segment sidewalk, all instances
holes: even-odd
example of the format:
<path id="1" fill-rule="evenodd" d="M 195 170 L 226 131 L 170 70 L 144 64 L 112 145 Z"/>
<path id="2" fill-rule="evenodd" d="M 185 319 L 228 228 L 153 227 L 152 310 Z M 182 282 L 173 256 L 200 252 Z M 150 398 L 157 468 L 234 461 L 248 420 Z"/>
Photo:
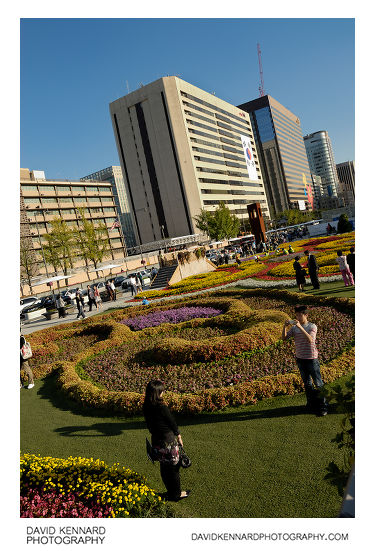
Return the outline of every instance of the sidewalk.
<path id="1" fill-rule="evenodd" d="M 47 320 L 42 316 L 39 318 L 34 320 L 23 322 L 22 329 L 22 334 L 27 335 L 39 330 L 44 329 L 66 323 L 77 322 L 77 325 L 83 319 L 81 318 L 77 319 L 77 309 L 74 304 L 73 310 L 68 311 L 65 318 L 58 318 Z M 97 309 L 93 305 L 92 312 L 88 311 L 88 306 L 85 302 L 85 314 L 86 318 L 103 313 L 110 309 L 121 308 L 134 305 L 131 301 L 133 298 L 130 291 L 124 293 L 114 301 L 102 302 L 102 309 Z"/>

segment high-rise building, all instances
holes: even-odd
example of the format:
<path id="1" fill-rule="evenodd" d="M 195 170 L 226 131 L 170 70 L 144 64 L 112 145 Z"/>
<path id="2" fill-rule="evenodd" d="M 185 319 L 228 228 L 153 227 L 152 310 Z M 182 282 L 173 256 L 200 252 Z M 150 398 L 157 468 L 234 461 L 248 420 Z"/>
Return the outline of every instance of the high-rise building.
<path id="1" fill-rule="evenodd" d="M 313 201 L 311 173 L 307 159 L 301 129 L 300 121 L 298 117 L 268 94 L 254 100 L 241 104 L 239 108 L 249 113 L 253 129 L 267 195 L 268 203 L 273 215 L 292 208 L 313 208 Z"/>
<path id="2" fill-rule="evenodd" d="M 111 166 L 93 173 L 79 179 L 82 181 L 104 181 L 112 183 L 112 190 L 119 215 L 119 220 L 121 225 L 127 248 L 136 247 L 136 242 L 130 209 L 122 172 L 120 166 Z"/>
<path id="3" fill-rule="evenodd" d="M 319 199 L 323 196 L 324 192 L 323 180 L 322 177 L 315 174 L 311 174 L 312 183 L 313 187 L 314 199 L 314 203 L 315 207 L 319 207 Z"/>
<path id="4" fill-rule="evenodd" d="M 337 197 L 338 179 L 331 142 L 327 131 L 318 131 L 304 136 L 304 141 L 308 160 L 311 172 L 324 178 L 325 193 L 333 197 Z"/>
<path id="5" fill-rule="evenodd" d="M 336 166 L 338 178 L 341 185 L 341 189 L 344 199 L 347 204 L 354 203 L 355 195 L 355 161 L 345 161 L 347 162 L 337 164 Z"/>
<path id="6" fill-rule="evenodd" d="M 248 220 L 247 204 L 257 202 L 261 204 L 263 215 L 268 216 L 269 212 L 250 119 L 246 112 L 172 75 L 159 79 L 111 103 L 110 110 L 115 137 L 131 208 L 135 216 L 136 238 L 142 243 L 154 241 L 168 237 L 175 237 L 199 233 L 194 217 L 200 214 L 201 209 L 215 210 L 222 201 L 239 219 Z"/>
<path id="7" fill-rule="evenodd" d="M 126 253 L 119 229 L 112 226 L 118 216 L 110 182 L 86 183 L 81 181 L 59 180 L 47 179 L 43 171 L 31 171 L 27 169 L 21 169 L 20 179 L 21 187 L 21 239 L 30 246 L 38 266 L 37 273 L 50 276 L 55 271 L 54 266 L 47 265 L 43 248 L 46 244 L 43 236 L 51 230 L 51 221 L 58 218 L 66 221 L 67 225 L 73 229 L 78 229 L 81 209 L 84 209 L 84 216 L 95 225 L 104 223 L 107 228 L 107 234 L 109 241 L 109 248 L 106 259 L 124 259 Z M 73 266 L 80 267 L 85 266 L 85 262 L 75 257 Z"/>

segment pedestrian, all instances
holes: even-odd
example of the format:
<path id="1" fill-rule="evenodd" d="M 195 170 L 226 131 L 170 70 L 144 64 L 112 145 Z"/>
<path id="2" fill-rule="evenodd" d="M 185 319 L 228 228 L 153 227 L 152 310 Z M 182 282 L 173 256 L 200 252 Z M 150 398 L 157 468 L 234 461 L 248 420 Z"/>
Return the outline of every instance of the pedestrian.
<path id="1" fill-rule="evenodd" d="M 237 264 L 237 267 L 240 267 L 241 261 L 240 256 L 241 255 L 237 252 L 235 256 L 235 260 Z"/>
<path id="2" fill-rule="evenodd" d="M 105 285 L 109 299 L 110 301 L 114 300 L 113 292 L 110 283 L 110 281 L 108 280 Z"/>
<path id="3" fill-rule="evenodd" d="M 97 310 L 97 305 L 95 299 L 94 289 L 90 286 L 87 286 L 88 303 L 89 307 L 89 310 L 91 313 L 93 304 L 95 304 Z"/>
<path id="4" fill-rule="evenodd" d="M 97 309 L 101 309 L 102 307 L 102 301 L 99 290 L 98 289 L 96 285 L 94 285 L 94 296 Z"/>
<path id="5" fill-rule="evenodd" d="M 81 316 L 83 320 L 85 318 L 84 307 L 84 300 L 82 295 L 82 291 L 78 288 L 77 287 L 75 299 L 78 311 L 77 320 Z"/>
<path id="6" fill-rule="evenodd" d="M 152 380 L 147 385 L 143 407 L 143 411 L 147 427 L 151 435 L 151 445 L 156 456 L 156 460 L 160 462 L 160 471 L 162 480 L 166 488 L 168 500 L 178 501 L 189 496 L 191 491 L 181 491 L 180 474 L 179 472 L 181 464 L 179 447 L 183 445 L 182 438 L 178 427 L 169 409 L 163 402 L 163 397 L 165 390 L 165 386 L 163 382 L 159 380 Z"/>
<path id="7" fill-rule="evenodd" d="M 292 337 L 294 338 L 297 365 L 299 369 L 304 386 L 307 400 L 307 408 L 322 416 L 327 414 L 328 405 L 325 399 L 320 397 L 320 391 L 324 385 L 321 376 L 316 343 L 317 326 L 308 321 L 308 314 L 306 305 L 296 305 L 295 310 L 296 320 L 289 320 L 285 322 L 282 332 L 282 341 Z M 313 382 L 316 388 L 314 390 Z"/>
<path id="8" fill-rule="evenodd" d="M 336 259 L 340 269 L 345 285 L 345 286 L 354 285 L 354 281 L 353 276 L 349 268 L 346 255 L 343 255 L 342 251 L 340 250 L 338 251 L 337 252 L 337 259 Z"/>
<path id="9" fill-rule="evenodd" d="M 306 273 L 305 269 L 302 268 L 299 262 L 300 256 L 297 255 L 293 264 L 293 267 L 296 273 L 296 279 L 297 287 L 298 285 L 300 291 L 304 291 L 304 287 L 306 283 L 306 281 L 305 277 Z"/>
<path id="10" fill-rule="evenodd" d="M 294 249 L 292 248 L 291 244 L 289 244 L 288 251 L 289 254 L 293 254 L 294 253 Z"/>
<path id="11" fill-rule="evenodd" d="M 353 247 L 350 248 L 350 252 L 347 256 L 347 262 L 351 273 L 353 277 L 353 282 L 355 279 L 355 248 Z"/>
<path id="12" fill-rule="evenodd" d="M 28 379 L 28 383 L 26 387 L 28 389 L 32 389 L 34 386 L 34 380 L 32 371 L 30 365 L 28 361 L 32 354 L 30 345 L 26 341 L 25 337 L 20 333 L 20 388 L 24 387 L 22 380 L 22 372 L 26 373 Z"/>
<path id="13" fill-rule="evenodd" d="M 311 254 L 311 252 L 305 249 L 304 253 L 307 257 L 308 258 L 307 262 L 308 272 L 314 289 L 319 289 L 320 287 L 318 276 L 319 267 L 317 263 L 315 255 Z"/>
<path id="14" fill-rule="evenodd" d="M 58 294 L 56 298 L 56 306 L 58 310 L 59 319 L 60 318 L 64 318 L 66 317 L 65 304 L 64 300 L 62 299 L 61 294 Z"/>
<path id="15" fill-rule="evenodd" d="M 142 292 L 142 284 L 138 272 L 135 276 L 136 287 L 137 293 L 140 292 Z"/>
<path id="16" fill-rule="evenodd" d="M 229 262 L 229 255 L 227 251 L 226 250 L 224 257 L 224 261 L 227 266 Z"/>
<path id="17" fill-rule="evenodd" d="M 116 288 L 114 284 L 114 280 L 112 279 L 110 282 L 110 287 L 112 291 L 113 299 L 115 302 L 117 297 L 116 298 L 117 293 L 116 292 Z"/>
<path id="18" fill-rule="evenodd" d="M 137 289 L 136 280 L 134 276 L 130 276 L 129 281 L 131 289 L 132 296 L 136 296 L 137 294 Z"/>

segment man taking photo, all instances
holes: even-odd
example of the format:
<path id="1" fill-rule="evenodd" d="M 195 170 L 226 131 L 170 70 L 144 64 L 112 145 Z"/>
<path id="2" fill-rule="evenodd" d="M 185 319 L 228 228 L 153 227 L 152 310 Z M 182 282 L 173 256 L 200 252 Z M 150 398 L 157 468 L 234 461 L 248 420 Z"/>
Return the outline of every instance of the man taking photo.
<path id="1" fill-rule="evenodd" d="M 296 319 L 286 321 L 283 327 L 282 336 L 283 341 L 293 337 L 295 342 L 296 358 L 297 363 L 304 386 L 307 399 L 307 408 L 322 416 L 327 415 L 328 406 L 325 398 L 320 397 L 320 390 L 323 386 L 320 370 L 320 366 L 318 358 L 318 351 L 315 343 L 317 331 L 317 326 L 308 321 L 307 307 L 303 305 L 296 305 L 295 312 Z M 315 390 L 312 383 L 316 386 Z"/>

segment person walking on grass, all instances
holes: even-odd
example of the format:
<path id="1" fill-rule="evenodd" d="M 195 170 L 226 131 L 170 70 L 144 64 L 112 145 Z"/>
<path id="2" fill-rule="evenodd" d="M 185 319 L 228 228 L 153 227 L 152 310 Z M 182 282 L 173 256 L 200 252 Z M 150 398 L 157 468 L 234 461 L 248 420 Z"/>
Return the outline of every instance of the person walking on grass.
<path id="1" fill-rule="evenodd" d="M 342 251 L 340 250 L 338 251 L 337 252 L 337 259 L 336 259 L 340 269 L 345 285 L 345 286 L 354 285 L 354 281 L 353 276 L 349 268 L 346 255 L 343 255 Z"/>
<path id="2" fill-rule="evenodd" d="M 295 312 L 296 319 L 286 321 L 283 327 L 282 334 L 282 340 L 286 340 L 289 338 L 294 338 L 297 364 L 304 385 L 307 401 L 307 408 L 320 416 L 327 415 L 328 404 L 325 399 L 320 397 L 320 391 L 323 387 L 323 383 L 320 371 L 320 366 L 318 358 L 318 352 L 315 341 L 316 341 L 317 327 L 316 325 L 308 321 L 308 313 L 306 305 L 296 305 Z M 316 388 L 314 389 L 313 382 Z"/>
<path id="3" fill-rule="evenodd" d="M 307 265 L 310 278 L 314 289 L 320 289 L 320 285 L 318 277 L 319 266 L 318 265 L 315 255 L 311 254 L 311 252 L 305 249 L 304 253 L 307 257 Z"/>
<path id="4" fill-rule="evenodd" d="M 178 427 L 169 409 L 163 402 L 163 397 L 165 389 L 164 383 L 159 380 L 152 380 L 147 385 L 143 407 L 143 411 L 147 427 L 151 435 L 151 445 L 157 461 L 160 461 L 160 471 L 162 480 L 166 488 L 168 499 L 174 501 L 178 501 L 189 496 L 191 492 L 189 490 L 181 491 L 180 473 L 179 472 L 181 464 L 179 446 L 183 446 L 182 438 Z"/>
<path id="5" fill-rule="evenodd" d="M 20 389 L 24 386 L 22 380 L 22 372 L 26 373 L 28 380 L 28 385 L 24 387 L 28 389 L 32 389 L 34 386 L 34 380 L 32 371 L 29 363 L 28 358 L 24 358 L 24 353 L 23 349 L 26 344 L 26 340 L 24 336 L 20 333 Z"/>
<path id="6" fill-rule="evenodd" d="M 306 273 L 305 269 L 302 268 L 299 262 L 300 256 L 297 255 L 293 264 L 293 267 L 296 273 L 296 282 L 298 286 L 300 291 L 304 291 L 304 287 L 306 283 L 306 281 L 305 277 Z"/>
<path id="7" fill-rule="evenodd" d="M 355 248 L 353 247 L 350 248 L 350 252 L 347 256 L 347 262 L 351 273 L 353 277 L 353 281 L 355 281 Z"/>

